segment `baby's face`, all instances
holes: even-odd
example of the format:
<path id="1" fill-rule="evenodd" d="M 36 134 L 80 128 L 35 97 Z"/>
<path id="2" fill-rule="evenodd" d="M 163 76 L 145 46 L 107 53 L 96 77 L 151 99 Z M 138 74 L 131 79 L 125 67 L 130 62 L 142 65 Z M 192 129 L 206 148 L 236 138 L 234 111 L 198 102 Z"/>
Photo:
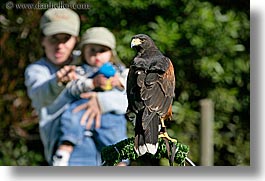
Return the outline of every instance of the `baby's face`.
<path id="1" fill-rule="evenodd" d="M 105 46 L 96 44 L 86 44 L 83 50 L 84 57 L 86 61 L 89 65 L 99 67 L 103 65 L 105 63 L 111 60 L 112 53 L 111 49 Z"/>

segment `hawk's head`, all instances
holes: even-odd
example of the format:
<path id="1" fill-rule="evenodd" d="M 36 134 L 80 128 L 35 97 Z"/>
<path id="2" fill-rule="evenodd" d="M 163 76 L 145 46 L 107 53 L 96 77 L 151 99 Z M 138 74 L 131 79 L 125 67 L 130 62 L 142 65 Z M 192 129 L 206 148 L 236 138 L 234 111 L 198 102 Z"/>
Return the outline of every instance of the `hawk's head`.
<path id="1" fill-rule="evenodd" d="M 146 50 L 150 48 L 156 48 L 156 47 L 153 41 L 148 35 L 144 34 L 138 34 L 134 36 L 133 35 L 131 42 L 131 48 L 135 48 L 138 51 L 142 50 Z"/>

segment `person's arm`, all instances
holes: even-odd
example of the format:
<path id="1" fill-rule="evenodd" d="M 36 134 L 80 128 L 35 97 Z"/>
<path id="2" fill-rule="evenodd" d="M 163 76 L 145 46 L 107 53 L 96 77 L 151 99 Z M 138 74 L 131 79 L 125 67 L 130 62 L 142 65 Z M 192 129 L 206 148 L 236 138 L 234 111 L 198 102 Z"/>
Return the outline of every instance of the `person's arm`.
<path id="1" fill-rule="evenodd" d="M 97 93 L 97 97 L 98 101 L 101 111 L 102 114 L 110 112 L 113 112 L 117 114 L 125 114 L 128 104 L 126 93 L 125 91 L 120 91 L 116 89 L 114 89 L 110 91 L 100 92 Z"/>
<path id="2" fill-rule="evenodd" d="M 130 69 L 126 68 L 121 72 L 119 74 L 119 80 L 124 88 L 126 88 L 126 83 L 129 70 Z"/>
<path id="3" fill-rule="evenodd" d="M 61 92 L 64 88 L 64 86 L 60 86 L 57 82 L 56 74 L 51 75 L 49 70 L 47 67 L 36 64 L 35 64 L 28 66 L 25 72 L 25 84 L 27 88 L 28 94 L 32 101 L 33 106 L 36 108 L 40 108 L 48 105 L 52 103 Z"/>
<path id="4" fill-rule="evenodd" d="M 118 77 L 120 82 L 124 88 L 124 89 L 118 89 L 120 88 L 114 89 L 110 91 L 101 92 L 97 93 L 97 97 L 99 105 L 100 105 L 101 111 L 103 114 L 109 112 L 113 112 L 117 114 L 125 114 L 128 104 L 126 92 L 125 90 L 126 89 L 126 85 L 127 77 L 129 69 L 125 69 L 121 72 L 119 72 Z"/>
<path id="5" fill-rule="evenodd" d="M 74 80 L 70 82 L 67 86 L 68 91 L 70 95 L 72 95 L 74 97 L 79 98 L 81 93 L 92 91 L 94 89 L 93 80 L 93 79 L 82 77 L 80 77 L 76 80 Z"/>
<path id="6" fill-rule="evenodd" d="M 112 112 L 116 114 L 125 114 L 127 109 L 128 104 L 126 92 L 125 90 L 122 91 L 118 89 L 115 88 L 110 91 L 100 92 L 86 92 L 81 94 L 80 97 L 86 99 L 90 99 L 85 103 L 78 106 L 72 111 L 77 112 L 78 112 L 82 110 L 86 110 L 82 117 L 80 122 L 82 123 L 80 124 L 85 124 L 86 120 L 88 120 L 86 125 L 87 129 L 89 129 L 94 119 L 95 121 L 96 128 L 100 127 L 101 114 Z M 127 74 L 125 72 L 124 77 L 128 78 L 127 77 Z M 126 83 L 126 78 L 125 81 Z"/>

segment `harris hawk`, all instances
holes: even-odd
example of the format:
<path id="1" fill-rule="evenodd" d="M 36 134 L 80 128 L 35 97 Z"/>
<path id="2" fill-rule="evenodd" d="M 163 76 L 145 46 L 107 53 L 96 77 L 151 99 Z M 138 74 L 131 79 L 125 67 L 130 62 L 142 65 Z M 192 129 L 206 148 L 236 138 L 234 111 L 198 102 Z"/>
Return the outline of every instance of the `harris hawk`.
<path id="1" fill-rule="evenodd" d="M 132 37 L 131 44 L 131 48 L 133 48 L 137 51 L 137 55 L 135 56 L 131 65 L 130 66 L 127 81 L 127 90 L 128 106 L 126 114 L 127 118 L 135 124 L 135 134 L 134 149 L 139 156 L 143 155 L 147 152 L 154 155 L 157 151 L 158 145 L 158 138 L 161 137 L 167 138 L 167 140 L 176 141 L 176 140 L 170 138 L 167 133 L 164 121 L 170 120 L 172 117 L 172 104 L 174 96 L 175 86 L 175 80 L 174 69 L 171 60 L 162 54 L 156 46 L 152 39 L 147 35 L 143 34 L 139 34 Z"/>

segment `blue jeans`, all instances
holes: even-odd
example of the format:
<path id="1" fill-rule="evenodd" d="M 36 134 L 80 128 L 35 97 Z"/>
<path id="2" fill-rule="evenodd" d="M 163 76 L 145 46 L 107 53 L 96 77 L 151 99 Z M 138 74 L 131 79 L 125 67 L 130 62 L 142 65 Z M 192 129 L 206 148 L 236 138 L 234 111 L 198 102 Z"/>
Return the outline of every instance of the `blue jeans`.
<path id="1" fill-rule="evenodd" d="M 88 101 L 87 99 L 80 99 L 72 104 L 63 114 L 61 118 L 61 126 L 60 126 L 62 134 L 58 143 L 62 143 L 64 141 L 68 141 L 74 144 L 74 149 L 72 153 L 70 158 L 69 165 L 76 165 L 99 166 L 101 163 L 101 157 L 100 153 L 103 147 L 111 145 L 116 143 L 127 138 L 127 128 L 126 126 L 127 122 L 124 115 L 120 115 L 109 113 L 101 115 L 101 127 L 96 130 L 93 122 L 92 126 L 90 130 L 86 130 L 85 126 L 80 125 L 80 121 L 83 114 L 85 110 L 80 111 L 76 113 L 73 113 L 72 110 L 79 105 L 84 103 Z"/>

